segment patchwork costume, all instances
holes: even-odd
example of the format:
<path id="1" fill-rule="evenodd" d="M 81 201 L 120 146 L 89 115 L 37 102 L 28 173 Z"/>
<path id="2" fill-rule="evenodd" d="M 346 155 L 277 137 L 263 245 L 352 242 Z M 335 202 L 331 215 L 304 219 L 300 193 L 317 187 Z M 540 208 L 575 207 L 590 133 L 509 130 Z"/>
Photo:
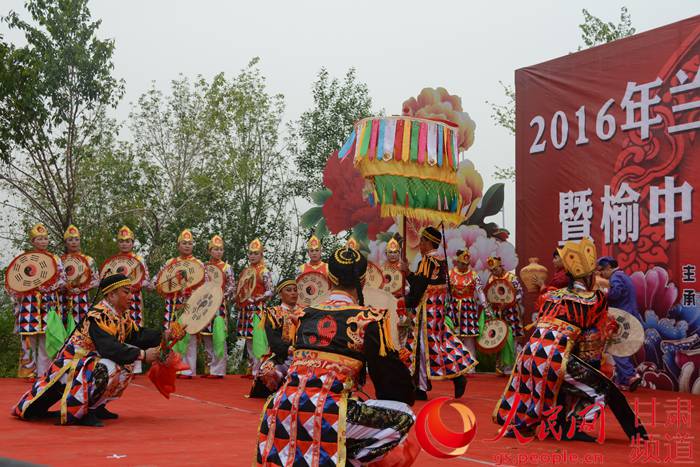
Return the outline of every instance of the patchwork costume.
<path id="1" fill-rule="evenodd" d="M 256 455 L 256 465 L 287 465 L 330 466 L 359 465 L 379 458 L 401 443 L 414 423 L 414 417 L 408 405 L 413 402 L 413 388 L 408 371 L 391 347 L 387 325 L 382 312 L 358 305 L 345 293 L 333 293 L 327 302 L 305 309 L 295 336 L 295 350 L 285 382 L 265 405 L 259 431 Z M 364 382 L 366 369 L 373 381 L 378 400 L 361 401 L 351 396 L 353 391 Z"/>
<path id="2" fill-rule="evenodd" d="M 202 280 L 176 292 L 162 294 L 165 301 L 165 310 L 163 322 L 163 329 L 166 330 L 170 329 L 171 323 L 177 319 L 177 313 L 196 289 L 204 283 L 207 279 L 206 273 L 204 272 Z M 180 353 L 182 357 L 183 362 L 189 366 L 189 370 L 186 370 L 180 373 L 186 376 L 193 376 L 196 372 L 197 346 L 197 341 L 196 337 L 188 336 L 183 342 L 183 348 L 178 347 Z M 154 279 L 153 287 L 161 294 L 161 291 L 158 285 L 167 280 L 163 276 L 164 271 L 176 263 L 184 261 L 192 262 L 196 264 L 204 271 L 205 267 L 203 262 L 191 255 L 181 255 L 177 257 L 169 259 L 158 272 Z M 193 241 L 192 233 L 188 229 L 184 229 L 178 237 L 178 244 L 182 241 Z M 187 280 L 185 277 L 181 280 Z"/>
<path id="3" fill-rule="evenodd" d="M 480 335 L 479 322 L 482 311 L 487 306 L 481 281 L 477 272 L 470 268 L 463 272 L 454 266 L 450 272 L 451 301 L 452 311 L 451 316 L 456 334 L 472 354 L 476 354 L 475 339 Z M 457 259 L 469 265 L 468 252 L 464 251 Z"/>
<path id="4" fill-rule="evenodd" d="M 233 268 L 225 261 L 212 258 L 208 261 L 207 266 L 212 266 L 218 268 L 224 279 L 222 284 L 223 298 L 215 317 L 211 321 L 200 333 L 201 338 L 204 344 L 205 350 L 207 357 L 207 363 L 205 373 L 214 376 L 222 376 L 226 374 L 227 349 L 226 346 L 228 309 L 228 305 L 231 299 L 235 296 L 236 286 Z M 216 235 L 209 241 L 209 250 L 213 247 L 218 247 L 223 248 L 223 240 L 220 236 Z"/>
<path id="5" fill-rule="evenodd" d="M 609 405 L 628 436 L 646 436 L 643 426 L 639 423 L 624 397 L 607 376 L 600 372 L 605 341 L 616 324 L 607 314 L 608 304 L 605 294 L 600 291 L 590 291 L 584 281 L 595 270 L 595 247 L 588 238 L 579 243 L 567 242 L 560 253 L 568 271 L 577 280 L 572 287 L 548 292 L 539 310 L 534 332 L 518 357 L 506 388 L 495 409 L 493 419 L 510 433 L 516 430 L 523 435 L 533 435 L 540 424 L 547 425 L 556 419 L 554 425 L 561 428 L 567 439 L 579 439 L 586 436 L 574 432 L 583 421 L 591 422 Z M 559 413 L 555 412 L 556 407 L 561 407 Z"/>
<path id="6" fill-rule="evenodd" d="M 63 322 L 67 329 L 71 330 L 82 321 L 87 314 L 90 306 L 90 302 L 89 291 L 95 288 L 99 285 L 100 279 L 95 260 L 91 257 L 80 252 L 68 253 L 61 256 L 62 263 L 65 265 L 68 259 L 72 257 L 85 264 L 87 268 L 84 275 L 89 275 L 89 278 L 84 286 L 77 288 L 73 288 L 67 284 L 65 289 L 59 295 L 60 299 Z M 76 226 L 70 225 L 64 234 L 64 240 L 71 238 L 80 238 L 80 234 Z"/>
<path id="7" fill-rule="evenodd" d="M 428 391 L 428 380 L 439 380 L 460 378 L 478 363 L 469 351 L 446 324 L 445 320 L 448 310 L 446 306 L 448 294 L 447 285 L 447 261 L 434 250 L 422 257 L 415 273 L 410 273 L 407 278 L 410 290 L 406 298 L 406 307 L 415 309 L 415 320 L 408 336 L 406 346 L 410 353 L 410 368 L 420 390 Z"/>
<path id="8" fill-rule="evenodd" d="M 254 326 L 254 320 L 260 319 L 266 303 L 273 297 L 273 286 L 271 273 L 267 268 L 263 258 L 259 263 L 246 267 L 240 274 L 237 295 L 239 313 L 236 332 L 237 337 L 246 339 L 246 350 L 251 361 L 253 376 L 257 375 L 260 362 L 253 352 L 252 342 Z M 249 246 L 249 252 L 263 252 L 263 246 L 259 239 L 254 239 Z M 250 297 L 244 300 L 240 300 L 244 291 Z"/>
<path id="9" fill-rule="evenodd" d="M 36 251 L 48 255 L 53 260 L 56 270 L 54 276 L 35 289 L 23 292 L 15 292 L 6 286 L 6 290 L 13 302 L 13 310 L 15 318 L 15 333 L 19 334 L 21 342 L 18 372 L 19 377 L 33 378 L 42 375 L 48 367 L 54 355 L 48 355 L 46 347 L 47 334 L 54 335 L 62 341 L 65 332 L 60 314 L 59 290 L 65 286 L 65 276 L 61 259 L 57 256 L 45 250 L 30 250 L 27 252 Z M 30 241 L 39 236 L 48 236 L 48 231 L 43 224 L 36 224 L 30 232 Z M 55 327 L 50 329 L 46 322 L 52 318 L 56 318 L 52 322 Z"/>
<path id="10" fill-rule="evenodd" d="M 89 410 L 103 406 L 106 402 L 119 398 L 133 377 L 131 370 L 134 362 L 139 358 L 142 349 L 158 346 L 161 338 L 158 331 L 138 328 L 127 313 L 121 315 L 105 299 L 89 311 L 86 318 L 79 325 L 61 349 L 48 370 L 22 397 L 11 413 L 22 419 L 43 418 L 55 403 L 60 401 L 60 424 L 77 424 L 87 415 Z M 112 286 L 119 288 L 130 283 L 125 276 L 121 276 L 121 282 L 115 282 Z M 102 287 L 105 295 L 113 289 Z"/>

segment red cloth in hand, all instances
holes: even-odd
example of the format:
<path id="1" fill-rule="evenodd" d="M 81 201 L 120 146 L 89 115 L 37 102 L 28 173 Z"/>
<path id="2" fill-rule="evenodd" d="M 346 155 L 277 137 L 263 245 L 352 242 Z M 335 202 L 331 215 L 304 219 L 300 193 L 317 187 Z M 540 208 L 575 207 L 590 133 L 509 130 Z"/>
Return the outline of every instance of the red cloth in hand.
<path id="1" fill-rule="evenodd" d="M 156 360 L 151 367 L 148 373 L 148 377 L 163 396 L 168 400 L 171 393 L 175 391 L 175 381 L 177 372 L 189 369 L 189 366 L 183 362 L 177 352 L 170 351 L 164 360 Z"/>

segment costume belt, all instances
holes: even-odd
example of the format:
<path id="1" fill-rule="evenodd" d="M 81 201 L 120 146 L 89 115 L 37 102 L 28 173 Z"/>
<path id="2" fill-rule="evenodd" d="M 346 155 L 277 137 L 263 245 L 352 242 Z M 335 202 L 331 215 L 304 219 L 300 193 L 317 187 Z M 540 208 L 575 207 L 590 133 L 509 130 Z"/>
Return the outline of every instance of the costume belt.
<path id="1" fill-rule="evenodd" d="M 360 360 L 340 354 L 314 350 L 308 349 L 303 349 L 294 351 L 294 359 L 289 370 L 291 371 L 291 367 L 311 367 L 346 375 L 355 379 L 359 374 L 364 364 Z"/>
<path id="2" fill-rule="evenodd" d="M 557 330 L 561 331 L 568 335 L 570 338 L 574 339 L 578 337 L 581 331 L 579 327 L 567 322 L 556 318 L 550 317 L 545 317 L 538 321 L 536 327 L 539 328 L 548 329 L 557 328 Z"/>

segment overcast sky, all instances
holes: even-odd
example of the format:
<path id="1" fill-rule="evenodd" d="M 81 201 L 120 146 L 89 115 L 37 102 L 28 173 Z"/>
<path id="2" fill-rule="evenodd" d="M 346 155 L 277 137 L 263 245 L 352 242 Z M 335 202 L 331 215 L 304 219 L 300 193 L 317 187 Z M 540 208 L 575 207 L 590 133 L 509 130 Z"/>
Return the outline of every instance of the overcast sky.
<path id="1" fill-rule="evenodd" d="M 90 3 L 93 17 L 103 19 L 99 36 L 116 39 L 115 75 L 126 80 L 126 95 L 116 115 L 125 120 L 131 105 L 153 82 L 164 91 L 178 74 L 210 77 L 219 72 L 235 75 L 253 57 L 258 55 L 271 92 L 285 94 L 287 120 L 295 119 L 312 104 L 310 87 L 322 65 L 334 76 L 342 77 L 349 67 L 356 67 L 359 79 L 368 85 L 376 109 L 383 108 L 388 114 L 400 112 L 402 102 L 425 87 L 444 86 L 450 93 L 462 96 L 463 106 L 477 124 L 475 142 L 467 154 L 485 178 L 486 186 L 491 185 L 494 166 L 514 165 L 514 138 L 491 121 L 487 101 L 505 102 L 498 80 L 512 84 L 514 70 L 567 54 L 582 45 L 578 26 L 582 21 L 582 7 L 601 18 L 618 23 L 621 6 L 627 5 L 638 33 L 699 14 L 700 1 L 490 1 L 300 1 L 254 1 L 97 0 Z M 514 186 L 507 186 L 506 227 L 514 231 Z M 3 0 L 0 12 L 3 16 L 10 10 L 24 11 L 22 0 Z M 2 23 L 0 30 L 11 41 L 18 40 Z"/>

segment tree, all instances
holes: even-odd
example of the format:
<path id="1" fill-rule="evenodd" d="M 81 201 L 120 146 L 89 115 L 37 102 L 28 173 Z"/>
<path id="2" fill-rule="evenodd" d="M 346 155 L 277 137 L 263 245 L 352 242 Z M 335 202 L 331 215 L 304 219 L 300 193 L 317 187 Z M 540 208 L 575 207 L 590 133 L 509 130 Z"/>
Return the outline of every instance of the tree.
<path id="1" fill-rule="evenodd" d="M 55 239 L 60 238 L 65 228 L 74 222 L 81 186 L 78 176 L 81 166 L 93 158 L 96 150 L 115 127 L 106 115 L 107 109 L 115 107 L 123 93 L 123 83 L 112 76 L 114 43 L 110 40 L 100 40 L 96 35 L 101 21 L 92 21 L 86 0 L 29 0 L 26 5 L 32 22 L 25 21 L 15 11 L 3 18 L 10 28 L 24 32 L 26 46 L 18 47 L 4 42 L 0 44 L 0 155 L 3 162 L 0 172 L 0 181 L 11 197 L 4 203 L 26 222 L 44 221 Z"/>
<path id="2" fill-rule="evenodd" d="M 595 46 L 633 35 L 637 31 L 632 26 L 631 17 L 626 7 L 621 7 L 620 22 L 616 25 L 611 22 L 605 22 L 599 18 L 592 15 L 585 9 L 581 10 L 585 21 L 579 27 L 581 31 L 581 36 L 585 47 L 579 46 L 578 50 Z M 506 98 L 505 104 L 498 104 L 486 101 L 492 110 L 491 118 L 497 125 L 506 129 L 511 135 L 515 135 L 515 91 L 513 85 L 507 85 L 499 81 L 504 91 Z M 495 179 L 515 181 L 515 167 L 496 167 Z"/>
<path id="3" fill-rule="evenodd" d="M 637 31 L 632 26 L 631 17 L 626 7 L 621 7 L 620 22 L 616 25 L 611 22 L 605 22 L 589 13 L 586 9 L 581 10 L 585 20 L 579 27 L 581 31 L 581 36 L 584 43 L 585 47 L 579 46 L 578 50 L 595 46 L 611 42 L 634 34 Z"/>
<path id="4" fill-rule="evenodd" d="M 221 73 L 209 81 L 199 76 L 193 83 L 185 77 L 172 81 L 170 94 L 166 96 L 154 87 L 141 96 L 130 116 L 134 158 L 144 176 L 146 203 L 139 202 L 124 211 L 140 213 L 138 221 L 148 240 L 149 260 L 158 266 L 174 253 L 175 240 L 182 228 L 191 228 L 197 239 L 196 253 L 206 258 L 206 242 L 212 234 L 221 234 L 226 242 L 226 258 L 240 268 L 245 261 L 245 252 L 250 241 L 257 237 L 266 244 L 269 261 L 286 274 L 296 266 L 296 254 L 299 249 L 290 162 L 281 155 L 279 147 L 279 127 L 284 109 L 283 95 L 271 95 L 266 91 L 264 78 L 257 67 L 258 59 L 254 59 L 234 78 L 228 79 Z"/>
<path id="5" fill-rule="evenodd" d="M 371 109 L 372 101 L 366 84 L 358 81 L 354 67 L 348 70 L 342 82 L 336 78 L 331 78 L 327 70 L 323 68 L 318 72 L 318 77 L 312 88 L 312 92 L 314 103 L 312 108 L 304 112 L 298 120 L 289 124 L 289 136 L 288 140 L 289 150 L 294 160 L 302 181 L 297 187 L 300 196 L 310 200 L 310 194 L 323 188 L 322 173 L 330 154 L 341 147 L 352 130 L 354 123 L 358 120 L 372 115 Z"/>

